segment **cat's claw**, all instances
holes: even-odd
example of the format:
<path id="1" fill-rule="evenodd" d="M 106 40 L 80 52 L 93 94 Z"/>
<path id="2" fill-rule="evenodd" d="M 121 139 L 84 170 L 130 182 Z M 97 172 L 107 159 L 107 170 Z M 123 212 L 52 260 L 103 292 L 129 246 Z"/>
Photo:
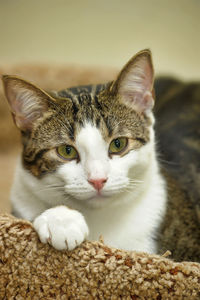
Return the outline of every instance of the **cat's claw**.
<path id="1" fill-rule="evenodd" d="M 85 239 L 89 233 L 88 227 L 82 214 L 75 210 L 72 210 L 64 206 L 57 206 L 59 207 L 52 208 L 45 211 L 35 219 L 33 224 L 35 229 L 37 232 L 42 243 L 49 243 L 55 248 L 59 250 L 72 250 L 81 244 Z"/>

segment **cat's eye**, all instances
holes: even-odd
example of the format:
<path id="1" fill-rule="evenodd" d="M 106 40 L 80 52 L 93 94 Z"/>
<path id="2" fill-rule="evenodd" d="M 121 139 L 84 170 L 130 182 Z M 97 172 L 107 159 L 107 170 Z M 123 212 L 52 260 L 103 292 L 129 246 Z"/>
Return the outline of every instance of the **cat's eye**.
<path id="1" fill-rule="evenodd" d="M 57 152 L 59 156 L 67 160 L 79 159 L 78 158 L 78 153 L 76 149 L 72 146 L 68 145 L 62 145 L 57 148 Z"/>
<path id="2" fill-rule="evenodd" d="M 127 146 L 128 142 L 128 139 L 124 137 L 120 137 L 115 139 L 110 143 L 109 150 L 109 154 L 119 154 L 125 150 Z"/>

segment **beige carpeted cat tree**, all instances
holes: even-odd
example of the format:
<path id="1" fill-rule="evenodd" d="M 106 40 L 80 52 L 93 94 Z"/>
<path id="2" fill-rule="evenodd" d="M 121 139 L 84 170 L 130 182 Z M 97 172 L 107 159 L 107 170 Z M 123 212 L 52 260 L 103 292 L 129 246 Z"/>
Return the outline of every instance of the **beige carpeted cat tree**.
<path id="1" fill-rule="evenodd" d="M 189 262 L 176 263 L 164 257 L 142 253 L 123 251 L 107 247 L 103 242 L 86 242 L 72 252 L 63 252 L 55 250 L 51 246 L 40 243 L 31 223 L 26 221 L 17 219 L 9 215 L 0 215 L 0 299 L 71 299 L 113 299 L 191 299 L 200 299 L 200 264 Z"/>
<path id="2" fill-rule="evenodd" d="M 0 299 L 34 299 L 63 299 L 77 300 L 102 299 L 158 299 L 200 299 L 200 264 L 189 262 L 176 263 L 166 257 L 169 253 L 162 256 L 120 250 L 107 247 L 102 241 L 96 242 L 86 242 L 71 252 L 63 252 L 55 250 L 51 246 L 42 244 L 32 226 L 28 221 L 18 219 L 8 214 L 0 214 Z M 92 83 L 106 81 L 113 77 L 114 71 L 99 71 L 88 69 L 82 70 L 78 68 L 26 66 L 17 67 L 5 66 L 0 68 L 0 74 L 17 74 L 38 84 L 45 89 L 59 89 L 77 84 Z M 2 144 L 17 146 L 17 140 L 13 135 L 14 129 L 11 125 L 11 121 L 6 121 L 5 130 L 1 132 L 0 137 Z M 1 112 L 5 109 L 1 102 Z M 7 111 L 2 115 L 7 117 Z M 0 90 L 0 99 L 3 96 Z"/>

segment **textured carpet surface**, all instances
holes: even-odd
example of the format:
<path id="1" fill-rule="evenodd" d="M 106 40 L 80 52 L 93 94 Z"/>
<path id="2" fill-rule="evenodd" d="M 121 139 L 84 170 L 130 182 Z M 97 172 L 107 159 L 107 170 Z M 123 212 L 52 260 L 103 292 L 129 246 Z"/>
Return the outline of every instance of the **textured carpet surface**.
<path id="1" fill-rule="evenodd" d="M 86 242 L 72 252 L 61 252 L 39 242 L 37 235 L 32 226 L 28 221 L 17 219 L 10 215 L 0 214 L 0 299 L 93 299 L 158 299 L 200 299 L 200 264 L 189 262 L 176 263 L 164 256 L 150 255 L 143 253 L 130 252 L 107 247 L 102 241 L 98 242 Z"/>

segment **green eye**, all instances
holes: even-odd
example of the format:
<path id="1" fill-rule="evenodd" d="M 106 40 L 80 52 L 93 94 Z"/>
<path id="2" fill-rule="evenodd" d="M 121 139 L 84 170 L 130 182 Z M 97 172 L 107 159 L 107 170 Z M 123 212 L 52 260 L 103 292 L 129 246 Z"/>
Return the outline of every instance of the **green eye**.
<path id="1" fill-rule="evenodd" d="M 114 139 L 110 144 L 109 149 L 109 153 L 112 154 L 119 154 L 124 150 L 125 150 L 126 147 L 128 142 L 128 139 L 124 137 L 122 137 L 120 138 Z"/>
<path id="2" fill-rule="evenodd" d="M 78 157 L 78 153 L 74 147 L 69 145 L 62 145 L 57 148 L 57 152 L 59 155 L 60 156 L 65 159 L 70 160 L 77 159 Z"/>

